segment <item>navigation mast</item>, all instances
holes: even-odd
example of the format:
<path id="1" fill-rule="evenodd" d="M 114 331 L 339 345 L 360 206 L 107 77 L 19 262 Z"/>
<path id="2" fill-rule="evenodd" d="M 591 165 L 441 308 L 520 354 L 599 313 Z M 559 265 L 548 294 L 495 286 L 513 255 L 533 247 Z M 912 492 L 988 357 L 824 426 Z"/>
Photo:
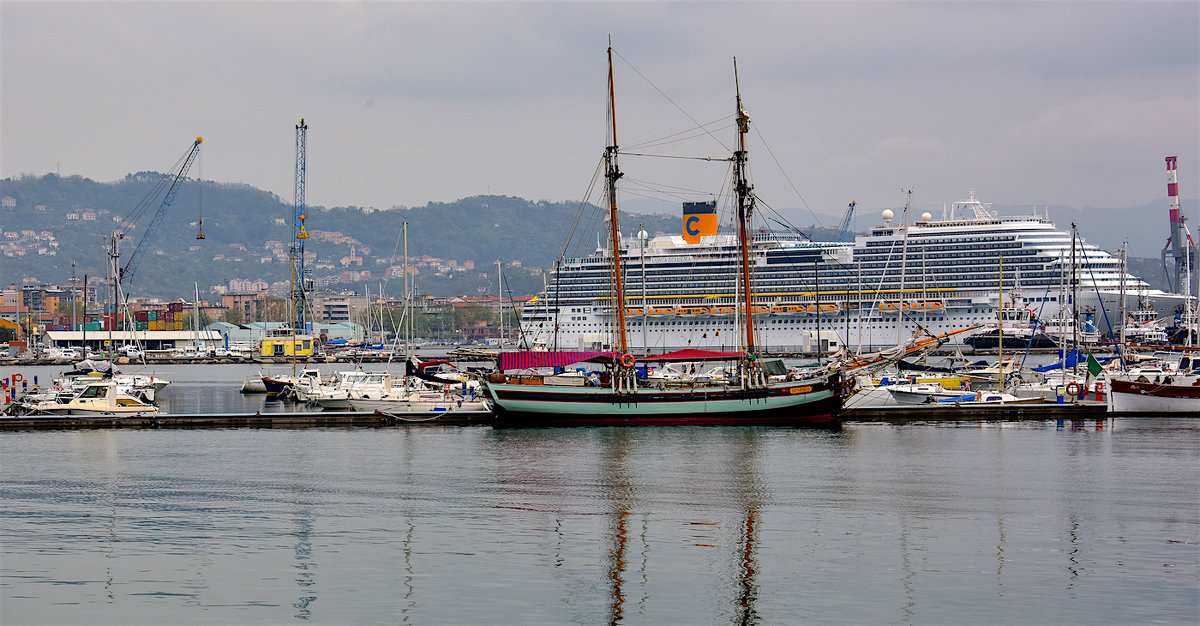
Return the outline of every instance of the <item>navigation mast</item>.
<path id="1" fill-rule="evenodd" d="M 743 291 L 743 305 L 745 313 L 745 352 L 751 356 L 756 352 L 754 335 L 751 282 L 749 264 L 749 245 L 747 233 L 747 225 L 753 210 L 754 201 L 752 194 L 752 187 L 747 180 L 745 170 L 747 158 L 745 144 L 745 136 L 749 131 L 750 118 L 744 109 L 740 93 L 736 61 L 734 57 L 736 104 L 736 118 L 738 130 L 738 149 L 734 154 L 735 189 L 737 196 L 737 215 Z"/>
<path id="2" fill-rule="evenodd" d="M 612 50 L 611 43 L 608 49 L 608 83 L 610 95 L 611 143 L 605 150 L 606 177 L 609 206 L 610 239 L 613 258 L 613 275 L 615 291 L 614 308 L 617 314 L 617 335 L 619 351 L 622 355 L 628 352 L 625 318 L 625 302 L 617 208 L 616 193 L 616 182 L 622 175 L 617 165 L 617 155 L 618 151 L 615 106 L 615 93 L 613 75 Z"/>

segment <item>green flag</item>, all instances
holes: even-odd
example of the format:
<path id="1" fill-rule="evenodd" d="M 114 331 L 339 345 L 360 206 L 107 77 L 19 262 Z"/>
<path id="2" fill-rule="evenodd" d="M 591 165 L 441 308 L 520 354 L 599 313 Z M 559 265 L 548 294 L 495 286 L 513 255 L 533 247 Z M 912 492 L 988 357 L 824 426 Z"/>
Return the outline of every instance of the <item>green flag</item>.
<path id="1" fill-rule="evenodd" d="M 1099 376 L 1104 369 L 1089 351 L 1087 362 L 1088 373 L 1092 376 Z"/>

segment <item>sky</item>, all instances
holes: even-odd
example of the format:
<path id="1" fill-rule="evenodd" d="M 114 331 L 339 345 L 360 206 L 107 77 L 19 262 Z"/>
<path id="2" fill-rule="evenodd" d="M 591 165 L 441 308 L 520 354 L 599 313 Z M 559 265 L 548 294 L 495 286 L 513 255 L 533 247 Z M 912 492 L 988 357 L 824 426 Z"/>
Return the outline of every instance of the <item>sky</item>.
<path id="1" fill-rule="evenodd" d="M 746 143 L 756 192 L 766 207 L 797 213 L 797 223 L 832 224 L 851 200 L 861 213 L 903 206 L 910 188 L 914 207 L 935 212 L 973 191 L 983 201 L 1009 206 L 1132 207 L 1166 196 L 1164 156 L 1177 155 L 1182 196 L 1200 193 L 1200 2 L 383 2 L 70 2 L 1 0 L 0 5 L 0 178 L 55 172 L 109 182 L 142 170 L 168 171 L 200 135 L 204 146 L 191 176 L 264 188 L 290 204 L 294 198 L 295 126 L 302 117 L 308 125 L 306 203 L 320 206 L 411 207 L 489 193 L 552 201 L 598 200 L 589 190 L 609 137 L 607 48 L 612 41 L 622 200 L 635 208 L 649 198 L 664 205 L 729 193 L 727 158 L 734 145 L 735 78 L 753 123 Z"/>

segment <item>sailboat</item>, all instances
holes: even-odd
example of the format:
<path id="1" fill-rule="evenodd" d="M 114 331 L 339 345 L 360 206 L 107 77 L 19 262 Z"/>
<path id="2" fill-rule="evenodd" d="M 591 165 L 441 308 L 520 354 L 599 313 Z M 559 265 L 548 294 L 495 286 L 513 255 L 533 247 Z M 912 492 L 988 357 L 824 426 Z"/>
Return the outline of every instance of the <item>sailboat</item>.
<path id="1" fill-rule="evenodd" d="M 745 146 L 750 120 L 743 106 L 739 88 L 735 90 L 738 148 L 733 155 L 740 262 L 739 297 L 745 336 L 742 352 L 714 352 L 691 349 L 645 359 L 657 362 L 693 362 L 722 360 L 736 363 L 728 377 L 663 381 L 652 384 L 637 375 L 636 362 L 627 342 L 625 297 L 616 194 L 619 178 L 612 49 L 608 48 L 609 117 L 612 121 L 610 143 L 604 155 L 609 234 L 609 257 L 614 296 L 614 350 L 599 352 L 535 352 L 500 354 L 498 371 L 489 376 L 485 387 L 499 427 L 622 425 L 781 425 L 837 428 L 846 386 L 843 382 L 839 363 L 769 377 L 756 346 L 748 226 L 756 202 L 746 175 L 747 152 Z M 593 380 L 581 376 L 509 375 L 505 371 L 535 367 L 560 367 L 590 360 L 602 364 L 605 370 Z M 735 88 L 738 81 L 734 60 Z"/>

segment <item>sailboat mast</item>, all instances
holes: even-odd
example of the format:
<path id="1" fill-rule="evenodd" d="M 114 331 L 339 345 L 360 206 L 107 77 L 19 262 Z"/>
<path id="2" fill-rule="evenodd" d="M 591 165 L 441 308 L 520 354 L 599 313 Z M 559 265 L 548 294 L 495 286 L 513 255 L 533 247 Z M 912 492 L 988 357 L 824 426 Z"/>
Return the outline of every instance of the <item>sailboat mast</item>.
<path id="1" fill-rule="evenodd" d="M 404 322 L 405 342 L 404 347 L 406 360 L 412 356 L 411 342 L 412 332 L 411 328 L 413 307 L 412 304 L 412 290 L 410 286 L 410 279 L 407 243 L 407 220 L 402 221 L 403 245 L 403 252 L 404 278 L 403 285 L 404 293 L 403 297 L 404 307 L 403 316 Z"/>
<path id="2" fill-rule="evenodd" d="M 617 132 L 615 108 L 615 93 L 613 75 L 612 50 L 611 44 L 608 48 L 608 81 L 610 96 L 610 116 L 612 128 L 611 143 L 606 149 L 605 154 L 607 191 L 609 206 L 610 240 L 611 244 L 615 292 L 614 305 L 617 315 L 617 334 L 619 351 L 623 354 L 628 352 L 625 316 L 625 301 L 621 259 L 616 194 L 616 182 L 622 175 L 617 166 Z"/>
<path id="3" fill-rule="evenodd" d="M 746 162 L 745 136 L 748 132 L 750 119 L 743 107 L 735 57 L 734 62 L 736 101 L 736 116 L 738 131 L 738 149 L 734 154 L 735 188 L 737 196 L 737 215 L 743 291 L 743 305 L 745 312 L 745 353 L 754 354 L 755 350 L 751 283 L 749 261 L 749 245 L 747 233 L 747 223 L 752 210 L 751 187 L 747 181 L 745 169 Z"/>
<path id="4" fill-rule="evenodd" d="M 1078 327 L 1079 321 L 1078 304 L 1078 287 L 1076 271 L 1076 262 L 1077 228 L 1076 223 L 1072 222 L 1071 226 L 1072 232 L 1072 242 L 1070 275 L 1071 295 L 1072 335 L 1072 349 L 1077 352 L 1079 348 Z"/>
<path id="5" fill-rule="evenodd" d="M 1125 298 L 1126 288 L 1127 256 L 1128 241 L 1124 242 L 1120 252 L 1119 304 L 1119 317 L 1120 321 L 1119 340 L 1119 345 L 1123 347 L 1126 340 L 1126 322 L 1127 316 Z"/>

